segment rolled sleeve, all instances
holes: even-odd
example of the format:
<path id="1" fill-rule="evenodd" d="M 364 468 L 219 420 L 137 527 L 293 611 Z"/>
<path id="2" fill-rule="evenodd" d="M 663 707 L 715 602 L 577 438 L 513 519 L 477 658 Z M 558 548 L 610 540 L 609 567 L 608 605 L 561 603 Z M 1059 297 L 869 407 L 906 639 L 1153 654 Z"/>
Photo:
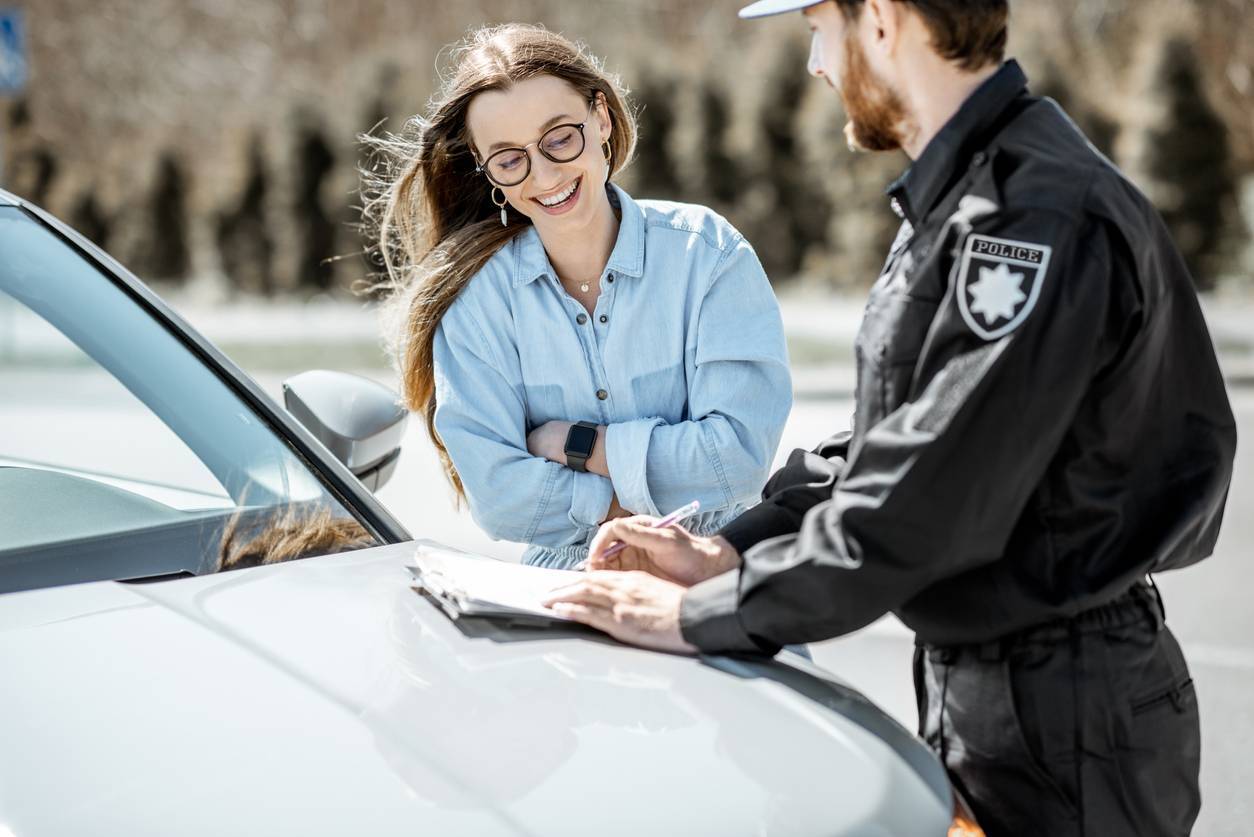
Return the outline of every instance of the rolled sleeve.
<path id="1" fill-rule="evenodd" d="M 739 590 L 740 572 L 733 570 L 693 586 L 686 592 L 681 601 L 680 621 L 681 633 L 685 641 L 708 653 L 738 653 L 774 656 L 781 646 L 755 640 L 745 629 L 739 617 L 740 594 Z"/>
<path id="2" fill-rule="evenodd" d="M 447 313 L 433 341 L 436 387 L 435 427 L 461 478 L 473 519 L 492 538 L 542 545 L 553 548 L 583 543 L 609 511 L 613 491 L 610 481 L 601 475 L 577 472 L 530 453 L 527 448 L 525 406 L 518 363 L 492 347 L 473 320 L 455 306 Z"/>
<path id="3" fill-rule="evenodd" d="M 779 305 L 753 249 L 738 236 L 726 248 L 710 276 L 691 324 L 688 349 L 687 388 L 688 420 L 670 423 L 657 419 L 636 420 L 610 426 L 607 435 L 607 463 L 622 506 L 633 511 L 661 514 L 697 499 L 705 511 L 721 511 L 754 501 L 765 481 L 792 404 L 792 390 Z"/>
<path id="4" fill-rule="evenodd" d="M 605 519 L 608 514 L 615 490 L 610 481 L 598 475 L 589 473 L 572 473 L 572 501 L 570 514 L 571 522 L 581 528 L 595 528 Z"/>
<path id="5" fill-rule="evenodd" d="M 645 418 L 607 426 L 605 442 L 607 465 L 613 480 L 613 488 L 622 507 L 636 513 L 655 515 L 664 514 L 653 500 L 646 475 L 650 440 L 654 429 L 665 422 L 659 418 Z"/>

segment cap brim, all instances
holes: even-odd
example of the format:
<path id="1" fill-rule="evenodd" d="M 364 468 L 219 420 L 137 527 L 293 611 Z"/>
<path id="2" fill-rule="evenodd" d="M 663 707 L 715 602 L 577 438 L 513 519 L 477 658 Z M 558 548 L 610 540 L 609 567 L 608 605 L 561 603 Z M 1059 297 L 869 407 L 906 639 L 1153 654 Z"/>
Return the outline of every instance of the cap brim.
<path id="1" fill-rule="evenodd" d="M 797 11 L 818 4 L 824 0 L 760 0 L 740 9 L 738 14 L 741 19 L 754 19 Z"/>

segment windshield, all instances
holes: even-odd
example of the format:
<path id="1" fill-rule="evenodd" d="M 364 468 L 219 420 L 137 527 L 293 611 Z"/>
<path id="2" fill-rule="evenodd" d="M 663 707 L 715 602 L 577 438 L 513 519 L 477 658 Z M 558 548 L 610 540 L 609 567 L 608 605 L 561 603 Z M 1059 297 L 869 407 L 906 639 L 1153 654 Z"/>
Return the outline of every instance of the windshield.
<path id="1" fill-rule="evenodd" d="M 375 542 L 288 445 L 191 351 L 103 273 L 47 229 L 15 208 L 0 207 L 0 592 L 102 579 L 133 579 L 184 573 L 195 574 L 370 545 Z"/>

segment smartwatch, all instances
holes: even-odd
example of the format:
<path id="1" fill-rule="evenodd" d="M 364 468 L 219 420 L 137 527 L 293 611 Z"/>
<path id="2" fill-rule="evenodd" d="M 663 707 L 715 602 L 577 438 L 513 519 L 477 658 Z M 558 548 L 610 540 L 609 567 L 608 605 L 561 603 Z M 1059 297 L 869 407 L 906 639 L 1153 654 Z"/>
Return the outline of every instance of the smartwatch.
<path id="1" fill-rule="evenodd" d="M 590 422 L 581 421 L 572 425 L 569 430 L 564 449 L 568 467 L 579 472 L 586 472 L 586 463 L 593 451 L 598 436 L 597 425 Z"/>

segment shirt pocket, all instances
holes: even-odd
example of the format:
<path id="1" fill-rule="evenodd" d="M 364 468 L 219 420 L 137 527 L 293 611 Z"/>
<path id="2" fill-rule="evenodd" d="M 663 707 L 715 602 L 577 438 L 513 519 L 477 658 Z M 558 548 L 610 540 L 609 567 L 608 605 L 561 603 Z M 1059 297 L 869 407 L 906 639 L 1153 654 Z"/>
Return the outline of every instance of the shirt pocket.
<path id="1" fill-rule="evenodd" d="M 533 340 L 520 344 L 518 350 L 527 426 L 531 429 L 551 420 L 573 421 L 599 419 L 595 394 L 598 387 L 590 373 L 584 349 L 575 336 L 568 333 L 562 323 L 551 323 L 546 326 L 547 341 Z"/>
<path id="2" fill-rule="evenodd" d="M 885 290 L 872 295 L 856 344 L 859 367 L 859 398 L 866 401 L 865 419 L 872 424 L 879 421 L 902 405 L 907 400 L 913 375 L 925 341 L 940 304 L 939 300 L 927 299 L 903 293 Z"/>
<path id="3" fill-rule="evenodd" d="M 687 376 L 682 358 L 667 367 L 647 372 L 636 373 L 629 376 L 634 412 L 642 416 L 664 418 L 669 424 L 689 420 Z"/>

